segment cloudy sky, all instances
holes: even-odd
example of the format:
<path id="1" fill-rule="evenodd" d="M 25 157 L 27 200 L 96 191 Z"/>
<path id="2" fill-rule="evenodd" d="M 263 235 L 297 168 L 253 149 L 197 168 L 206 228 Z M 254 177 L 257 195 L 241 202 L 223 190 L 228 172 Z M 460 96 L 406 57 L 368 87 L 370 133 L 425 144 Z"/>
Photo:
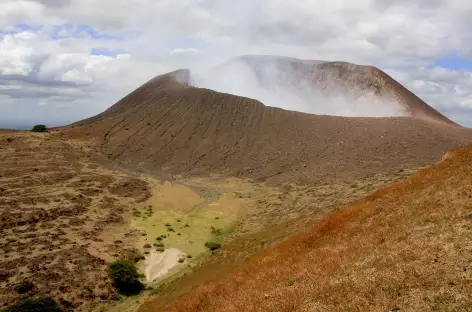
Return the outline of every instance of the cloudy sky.
<path id="1" fill-rule="evenodd" d="M 26 127 L 39 122 L 51 125 L 61 125 L 99 113 L 149 79 L 159 74 L 179 68 L 198 68 L 216 63 L 240 54 L 273 54 L 309 59 L 349 61 L 354 63 L 374 65 L 384 70 L 440 111 L 461 124 L 472 127 L 472 1 L 466 0 L 267 0 L 0 0 L 0 127 Z"/>

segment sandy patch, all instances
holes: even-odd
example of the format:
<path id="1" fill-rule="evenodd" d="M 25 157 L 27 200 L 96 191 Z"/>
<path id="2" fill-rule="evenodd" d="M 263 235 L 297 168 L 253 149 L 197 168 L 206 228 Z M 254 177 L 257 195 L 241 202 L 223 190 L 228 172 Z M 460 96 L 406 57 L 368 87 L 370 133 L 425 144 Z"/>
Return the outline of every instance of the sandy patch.
<path id="1" fill-rule="evenodd" d="M 185 256 L 185 254 L 180 250 L 176 248 L 169 248 L 163 252 L 159 252 L 155 250 L 152 250 L 145 260 L 145 274 L 147 282 L 151 282 L 164 275 L 171 269 L 178 264 L 179 257 Z"/>
<path id="2" fill-rule="evenodd" d="M 161 210 L 166 210 L 189 211 L 195 207 L 203 203 L 204 199 L 202 198 L 192 190 L 188 187 L 183 185 L 166 181 L 167 182 L 162 183 L 158 183 L 153 187 L 152 194 L 152 198 L 146 202 L 151 205 L 155 208 Z"/>

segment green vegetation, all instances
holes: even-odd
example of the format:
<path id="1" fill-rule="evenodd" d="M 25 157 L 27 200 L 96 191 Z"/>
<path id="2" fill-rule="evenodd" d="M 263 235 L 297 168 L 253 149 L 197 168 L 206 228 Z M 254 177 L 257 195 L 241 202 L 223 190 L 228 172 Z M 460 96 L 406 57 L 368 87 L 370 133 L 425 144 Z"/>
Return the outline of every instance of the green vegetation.
<path id="1" fill-rule="evenodd" d="M 211 230 L 211 233 L 214 235 L 221 236 L 223 234 L 223 230 L 222 229 L 218 229 L 214 228 Z"/>
<path id="2" fill-rule="evenodd" d="M 48 128 L 44 125 L 42 124 L 38 124 L 33 127 L 31 131 L 34 132 L 47 132 Z"/>
<path id="3" fill-rule="evenodd" d="M 110 264 L 108 271 L 108 274 L 118 292 L 124 295 L 129 296 L 138 294 L 143 288 L 143 284 L 139 280 L 139 275 L 135 266 L 132 262 L 125 260 L 119 260 Z"/>
<path id="4" fill-rule="evenodd" d="M 134 226 L 142 230 L 146 231 L 148 237 L 144 237 L 139 241 L 140 247 L 148 243 L 154 246 L 155 251 L 162 252 L 167 248 L 176 248 L 187 254 L 191 254 L 195 258 L 206 252 L 209 248 L 205 247 L 205 242 L 209 241 L 220 244 L 226 235 L 230 234 L 237 224 L 237 214 L 227 214 L 221 210 L 219 206 L 215 205 L 209 209 L 193 210 L 189 212 L 174 210 L 155 209 L 153 215 L 145 220 L 138 218 L 133 220 Z M 144 206 L 135 206 L 142 212 Z M 153 241 L 148 240 L 153 237 Z"/>
<path id="5" fill-rule="evenodd" d="M 62 312 L 62 310 L 52 298 L 48 297 L 43 297 L 39 298 L 29 298 L 22 300 L 16 304 L 2 311 L 4 312 Z"/>
<path id="6" fill-rule="evenodd" d="M 214 251 L 220 248 L 221 246 L 221 244 L 213 241 L 208 241 L 205 243 L 205 247 L 212 251 Z"/>

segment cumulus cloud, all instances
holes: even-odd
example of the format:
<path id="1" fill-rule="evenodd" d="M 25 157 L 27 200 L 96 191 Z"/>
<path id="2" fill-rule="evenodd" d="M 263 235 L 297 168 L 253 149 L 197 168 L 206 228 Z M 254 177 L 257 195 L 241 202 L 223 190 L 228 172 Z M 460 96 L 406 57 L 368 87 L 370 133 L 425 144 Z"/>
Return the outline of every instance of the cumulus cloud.
<path id="1" fill-rule="evenodd" d="M 470 109 L 471 87 L 469 71 L 435 66 L 435 59 L 454 54 L 466 59 L 472 57 L 472 32 L 472 3 L 466 0 L 390 1 L 381 0 L 337 1 L 307 0 L 292 1 L 284 0 L 241 1 L 217 0 L 87 0 L 2 0 L 0 6 L 0 125 L 19 116 L 30 123 L 49 118 L 56 123 L 63 123 L 99 112 L 153 76 L 176 69 L 190 67 L 200 70 L 238 55 L 249 54 L 269 54 L 330 61 L 338 60 L 379 66 L 449 117 L 472 126 Z M 113 54 L 100 51 L 119 51 Z"/>

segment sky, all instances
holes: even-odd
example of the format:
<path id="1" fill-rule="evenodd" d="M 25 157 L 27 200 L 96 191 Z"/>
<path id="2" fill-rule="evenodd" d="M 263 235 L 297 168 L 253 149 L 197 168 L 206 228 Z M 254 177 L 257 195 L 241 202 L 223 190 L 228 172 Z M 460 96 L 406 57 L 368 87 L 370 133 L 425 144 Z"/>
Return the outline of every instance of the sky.
<path id="1" fill-rule="evenodd" d="M 343 61 L 364 65 L 373 65 L 383 70 L 442 113 L 462 125 L 472 127 L 472 15 L 472 1 L 466 0 L 274 0 L 0 0 L 0 128 L 20 128 L 42 123 L 52 126 L 67 124 L 99 113 L 156 75 L 182 68 L 202 69 L 239 55 L 250 54 L 279 55 L 312 60 Z"/>

